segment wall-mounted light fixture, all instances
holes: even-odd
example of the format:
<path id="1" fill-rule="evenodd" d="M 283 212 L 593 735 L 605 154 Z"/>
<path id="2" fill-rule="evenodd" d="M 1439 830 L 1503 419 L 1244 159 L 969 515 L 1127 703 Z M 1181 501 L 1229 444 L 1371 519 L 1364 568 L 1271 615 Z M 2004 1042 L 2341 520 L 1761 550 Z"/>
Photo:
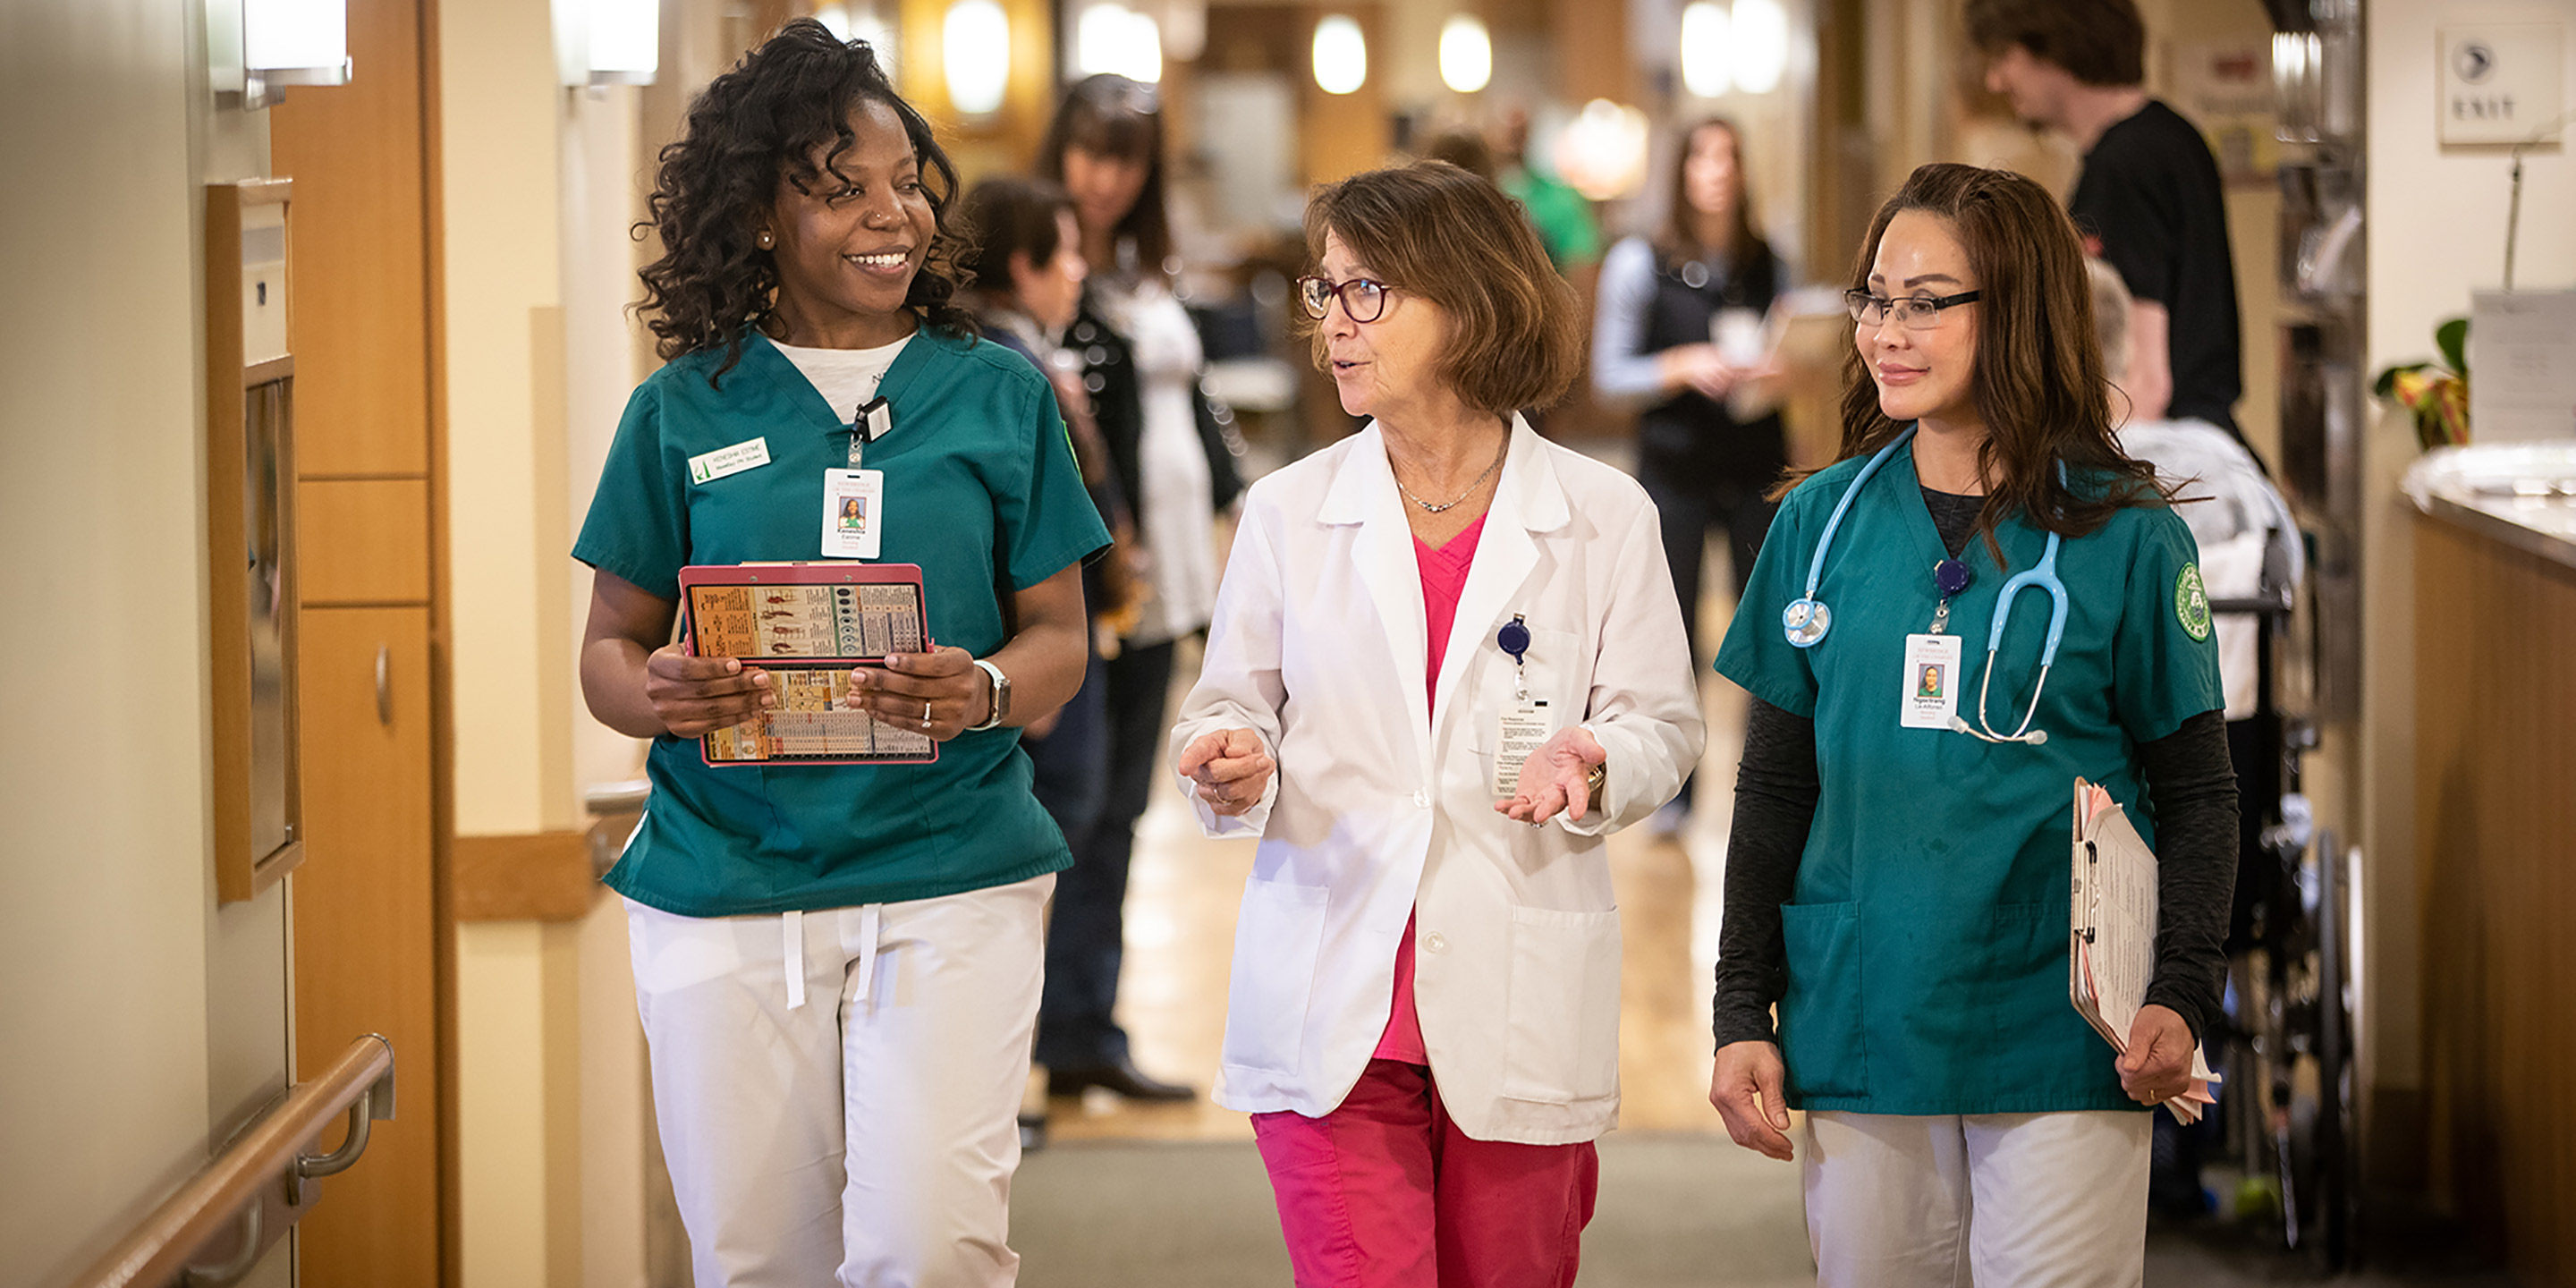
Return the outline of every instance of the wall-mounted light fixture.
<path id="1" fill-rule="evenodd" d="M 1751 93 L 1767 93 L 1778 86 L 1789 56 L 1789 26 L 1787 14 L 1778 0 L 1735 0 L 1732 17 L 1732 35 L 1734 44 L 1733 79 L 1737 87 Z"/>
<path id="2" fill-rule="evenodd" d="M 1157 83 L 1161 80 L 1164 54 L 1162 26 L 1151 13 L 1138 11 L 1112 0 L 1083 7 L 1075 22 L 1074 71 L 1077 77 L 1112 72 L 1146 84 Z"/>
<path id="3" fill-rule="evenodd" d="M 1312 41 L 1312 68 L 1317 85 L 1327 93 L 1338 95 L 1353 93 L 1365 85 L 1367 74 L 1367 49 L 1364 33 L 1356 21 L 1347 15 L 1327 15 L 1318 22 Z"/>
<path id="4" fill-rule="evenodd" d="M 1682 10 L 1679 49 L 1683 79 L 1688 92 L 1700 98 L 1715 98 L 1726 94 L 1733 85 L 1733 60 L 1732 15 L 1729 9 L 1710 0 L 1700 0 Z"/>
<path id="5" fill-rule="evenodd" d="M 997 0 L 955 0 L 947 9 L 942 29 L 943 63 L 950 104 L 962 115 L 978 118 L 999 110 L 1007 89 L 1010 61 L 1010 36 L 1007 16 Z"/>
<path id="6" fill-rule="evenodd" d="M 1491 81 L 1492 51 L 1489 33 L 1482 20 L 1471 15 L 1456 14 L 1443 23 L 1438 47 L 1439 63 L 1444 83 L 1454 92 L 1465 94 L 1479 92 Z"/>
<path id="7" fill-rule="evenodd" d="M 553 0 L 552 8 L 559 82 L 568 87 L 651 84 L 658 73 L 659 0 Z"/>
<path id="8" fill-rule="evenodd" d="M 272 105 L 282 97 L 286 87 L 298 85 L 334 86 L 347 84 L 354 72 L 347 45 L 345 0 L 205 0 L 207 47 L 211 89 L 242 93 L 244 107 L 255 110 Z"/>
<path id="9" fill-rule="evenodd" d="M 1647 161 L 1649 125 L 1643 112 L 1602 99 L 1593 99 L 1559 134 L 1552 154 L 1561 179 L 1592 201 L 1606 201 L 1632 194 L 1643 184 Z"/>
<path id="10" fill-rule="evenodd" d="M 856 7 L 835 0 L 817 7 L 813 15 L 836 37 L 844 41 L 863 41 L 871 47 L 890 80 L 901 88 L 897 35 L 892 25 L 881 16 L 875 4 L 863 2 Z"/>

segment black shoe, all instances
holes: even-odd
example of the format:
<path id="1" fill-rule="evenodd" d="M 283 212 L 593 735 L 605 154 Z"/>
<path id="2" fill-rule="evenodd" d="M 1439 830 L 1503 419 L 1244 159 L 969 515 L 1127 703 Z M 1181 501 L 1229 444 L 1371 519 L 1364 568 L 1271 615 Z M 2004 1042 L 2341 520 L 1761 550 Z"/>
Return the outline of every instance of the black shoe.
<path id="1" fill-rule="evenodd" d="M 1195 1099 L 1195 1089 L 1187 1085 L 1160 1081 L 1140 1071 L 1129 1057 L 1122 1055 L 1109 1064 L 1074 1068 L 1049 1068 L 1049 1096 L 1073 1096 L 1090 1087 L 1101 1087 L 1133 1100 L 1175 1102 Z"/>
<path id="2" fill-rule="evenodd" d="M 1016 1117 L 1020 1144 L 1024 1154 L 1045 1149 L 1048 1141 L 1048 1118 L 1046 1114 L 1022 1112 Z"/>

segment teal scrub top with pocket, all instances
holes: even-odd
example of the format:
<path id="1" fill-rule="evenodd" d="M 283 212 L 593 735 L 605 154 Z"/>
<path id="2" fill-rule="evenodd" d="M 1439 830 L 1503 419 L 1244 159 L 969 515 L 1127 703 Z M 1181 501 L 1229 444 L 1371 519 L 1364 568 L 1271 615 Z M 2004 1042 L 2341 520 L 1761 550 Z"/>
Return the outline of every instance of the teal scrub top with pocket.
<path id="1" fill-rule="evenodd" d="M 1013 728 L 960 733 L 928 765 L 707 766 L 695 738 L 656 737 L 646 760 L 652 788 L 644 820 L 606 883 L 635 901 L 686 916 L 754 915 L 929 898 L 1010 884 L 1070 866 L 1067 843 L 1030 791 L 1031 767 Z M 1082 483 L 1051 387 L 1026 360 L 1006 347 L 921 327 L 878 385 L 892 412 L 891 430 L 865 448 L 864 467 L 885 474 L 880 561 L 921 566 L 932 640 L 985 657 L 1006 642 L 1000 595 L 1032 588 L 1106 546 L 1111 540 Z M 710 387 L 720 351 L 683 355 L 643 382 L 629 401 L 574 557 L 675 602 L 683 565 L 820 559 L 825 470 L 847 467 L 851 409 L 834 409 L 779 350 L 756 332 L 746 337 L 739 363 Z M 694 482 L 691 459 L 756 440 L 765 443 L 768 464 Z"/>
<path id="2" fill-rule="evenodd" d="M 1802 594 L 1819 534 L 1866 458 L 1847 459 L 1809 478 L 1783 500 L 1715 667 L 1755 696 L 1814 722 L 1820 800 L 1789 903 L 1781 908 L 1787 975 L 1778 1021 L 1790 1105 L 1808 1110 L 1927 1115 L 2139 1108 L 2121 1092 L 2111 1047 L 2080 1018 L 2068 1000 L 2070 830 L 2075 777 L 2104 785 L 2153 844 L 2135 748 L 2224 703 L 2192 534 L 2166 506 L 2125 507 L 2092 534 L 2063 540 L 2057 566 L 2069 598 L 2066 630 L 2030 727 L 2047 731 L 2044 745 L 1991 744 L 1955 730 L 1901 727 L 1907 635 L 1927 632 L 1939 601 L 1931 570 L 1946 554 L 1920 492 L 1909 442 L 1859 491 L 1831 545 L 1816 595 L 1834 614 L 1825 639 L 1803 651 L 1784 638 L 1781 611 Z M 2018 516 L 2000 525 L 2001 569 L 1979 537 L 1962 554 L 1975 580 L 1953 603 L 1946 632 L 1963 637 L 1957 712 L 1972 723 L 2000 587 L 2041 559 L 2047 534 Z M 2037 677 L 2052 604 L 2033 588 L 2020 594 L 1995 658 L 1988 709 L 1998 734 L 2017 728 Z"/>

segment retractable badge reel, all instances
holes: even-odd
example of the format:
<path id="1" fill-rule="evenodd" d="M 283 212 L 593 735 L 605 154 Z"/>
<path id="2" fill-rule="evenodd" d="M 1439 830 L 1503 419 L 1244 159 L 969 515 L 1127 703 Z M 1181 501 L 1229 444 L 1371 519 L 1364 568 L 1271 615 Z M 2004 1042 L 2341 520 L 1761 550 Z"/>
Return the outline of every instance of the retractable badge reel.
<path id="1" fill-rule="evenodd" d="M 1526 681 L 1526 655 L 1533 641 L 1522 614 L 1516 614 L 1496 632 L 1496 645 L 1514 661 L 1514 701 L 1497 715 L 1492 791 L 1498 800 L 1516 796 L 1521 770 L 1528 757 L 1555 732 L 1555 714 L 1545 699 L 1531 699 Z"/>
<path id="2" fill-rule="evenodd" d="M 820 550 L 823 557 L 869 560 L 879 558 L 884 518 L 884 472 L 863 468 L 864 448 L 891 430 L 891 411 L 884 397 L 876 397 L 855 410 L 850 433 L 846 468 L 825 470 Z"/>

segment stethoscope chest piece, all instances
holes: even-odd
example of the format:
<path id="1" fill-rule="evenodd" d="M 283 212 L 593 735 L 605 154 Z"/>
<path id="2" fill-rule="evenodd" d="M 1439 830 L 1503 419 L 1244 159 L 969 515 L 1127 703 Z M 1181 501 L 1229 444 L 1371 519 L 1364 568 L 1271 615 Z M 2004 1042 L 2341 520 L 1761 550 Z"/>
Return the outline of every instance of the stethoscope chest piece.
<path id="1" fill-rule="evenodd" d="M 1800 649 L 1811 648 L 1822 640 L 1830 629 L 1832 614 L 1827 605 L 1811 597 L 1802 597 L 1788 604 L 1781 615 L 1784 633 L 1790 644 Z"/>

